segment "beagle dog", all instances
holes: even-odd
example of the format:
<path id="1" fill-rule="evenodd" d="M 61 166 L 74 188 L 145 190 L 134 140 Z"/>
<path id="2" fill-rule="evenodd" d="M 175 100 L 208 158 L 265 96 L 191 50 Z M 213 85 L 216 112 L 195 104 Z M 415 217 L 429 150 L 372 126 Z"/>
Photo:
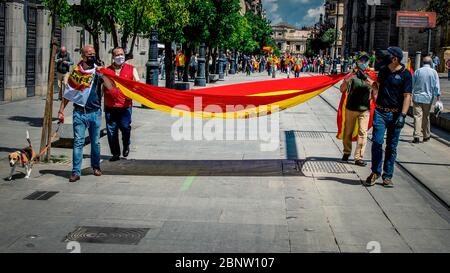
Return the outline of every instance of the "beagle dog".
<path id="1" fill-rule="evenodd" d="M 27 129 L 27 139 L 29 146 L 21 150 L 16 151 L 9 154 L 8 158 L 11 169 L 11 170 L 10 174 L 8 178 L 6 178 L 7 181 L 11 181 L 16 168 L 19 165 L 25 168 L 26 170 L 26 174 L 25 178 L 28 179 L 30 176 L 32 170 L 33 164 L 36 159 L 36 154 L 33 148 L 29 137 L 29 133 Z"/>

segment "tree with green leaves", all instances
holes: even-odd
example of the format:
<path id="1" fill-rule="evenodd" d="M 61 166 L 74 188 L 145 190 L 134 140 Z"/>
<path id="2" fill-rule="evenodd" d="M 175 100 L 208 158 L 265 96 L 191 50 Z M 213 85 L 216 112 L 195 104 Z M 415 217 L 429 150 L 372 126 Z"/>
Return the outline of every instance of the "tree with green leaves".
<path id="1" fill-rule="evenodd" d="M 314 37 L 310 38 L 308 43 L 307 44 L 307 48 L 308 54 L 315 53 L 313 54 L 318 54 L 320 49 L 321 50 L 328 50 L 332 46 L 336 39 L 336 31 L 333 25 L 329 23 L 325 23 L 320 26 L 319 27 L 318 31 Z M 339 37 L 339 33 L 338 31 L 338 35 Z"/>
<path id="2" fill-rule="evenodd" d="M 121 34 L 120 45 L 123 49 L 127 49 L 126 59 L 133 59 L 133 54 L 134 46 L 138 35 L 147 35 L 157 23 L 161 15 L 159 7 L 159 1 L 155 0 L 126 0 L 124 3 L 116 13 L 115 24 L 119 26 Z M 131 44 L 128 48 L 128 42 L 131 36 Z M 112 29 L 112 34 L 116 33 L 117 29 Z"/>
<path id="3" fill-rule="evenodd" d="M 215 15 L 215 8 L 211 0 L 191 0 L 187 5 L 188 12 L 190 13 L 188 24 L 184 27 L 183 32 L 184 37 L 185 41 L 183 45 L 184 53 L 186 56 L 187 63 L 189 62 L 192 55 L 193 49 L 201 43 L 209 40 L 210 32 L 212 28 L 212 19 Z M 188 82 L 188 69 L 185 69 L 183 77 L 183 81 Z"/>
<path id="4" fill-rule="evenodd" d="M 80 5 L 71 5 L 66 9 L 62 11 L 62 23 L 74 26 L 81 26 L 90 33 L 93 39 L 93 43 L 96 53 L 99 60 L 99 54 L 98 56 L 100 46 L 99 39 L 102 30 L 109 32 L 111 31 L 110 13 L 114 12 L 116 6 L 113 0 L 81 0 Z"/>
<path id="5" fill-rule="evenodd" d="M 167 88 L 173 88 L 175 83 L 174 68 L 174 63 L 173 61 L 174 57 L 171 46 L 173 41 L 181 43 L 185 41 L 183 30 L 189 23 L 189 15 L 188 6 L 191 0 L 165 0 L 159 2 L 158 10 L 163 16 L 160 17 L 157 24 L 159 33 L 160 40 L 165 44 L 165 55 L 166 85 Z"/>
<path id="6" fill-rule="evenodd" d="M 250 52 L 260 54 L 263 46 L 275 46 L 275 44 L 272 37 L 273 31 L 269 20 L 253 13 L 254 12 L 248 12 L 244 15 L 249 25 L 252 36 L 253 43 L 255 48 Z M 249 47 L 251 48 L 252 46 L 250 43 Z"/>
<path id="7" fill-rule="evenodd" d="M 450 45 L 450 30 L 449 32 L 450 24 L 450 0 L 429 0 L 426 9 L 428 11 L 432 11 L 436 12 L 437 16 L 437 25 L 442 27 L 443 29 L 443 34 L 441 37 L 441 44 L 442 46 L 446 46 Z"/>
<path id="8" fill-rule="evenodd" d="M 206 42 L 207 48 L 207 56 L 206 63 L 207 67 L 206 72 L 206 78 L 209 82 L 209 64 L 208 60 L 212 57 L 212 71 L 216 73 L 216 63 L 218 52 L 218 48 L 224 48 L 226 44 L 226 40 L 228 39 L 230 35 L 235 29 L 238 23 L 241 16 L 239 12 L 241 8 L 239 0 L 211 0 L 213 4 L 214 8 L 214 13 L 211 17 L 211 21 L 209 32 L 209 38 Z"/>

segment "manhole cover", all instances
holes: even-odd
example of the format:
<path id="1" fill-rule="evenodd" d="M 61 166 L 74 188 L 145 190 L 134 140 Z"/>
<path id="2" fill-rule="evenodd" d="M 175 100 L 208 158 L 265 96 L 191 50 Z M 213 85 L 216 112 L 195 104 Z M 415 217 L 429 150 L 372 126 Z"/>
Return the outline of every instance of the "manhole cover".
<path id="1" fill-rule="evenodd" d="M 297 137 L 304 138 L 321 139 L 325 139 L 325 135 L 321 132 L 315 131 L 300 131 L 290 130 L 292 131 L 287 131 L 286 133 L 288 137 Z"/>
<path id="2" fill-rule="evenodd" d="M 301 172 L 316 173 L 353 173 L 353 171 L 348 169 L 346 165 L 344 163 L 333 161 L 302 161 L 304 162 L 300 162 L 301 166 Z"/>
<path id="3" fill-rule="evenodd" d="M 100 227 L 82 226 L 76 228 L 73 232 L 69 233 L 63 240 L 63 242 L 75 241 L 80 242 L 93 243 L 114 244 L 137 245 L 140 241 L 148 232 L 149 228 L 129 228 L 107 227 Z"/>
<path id="4" fill-rule="evenodd" d="M 24 200 L 47 200 L 58 193 L 58 191 L 36 191 L 24 198 Z"/>

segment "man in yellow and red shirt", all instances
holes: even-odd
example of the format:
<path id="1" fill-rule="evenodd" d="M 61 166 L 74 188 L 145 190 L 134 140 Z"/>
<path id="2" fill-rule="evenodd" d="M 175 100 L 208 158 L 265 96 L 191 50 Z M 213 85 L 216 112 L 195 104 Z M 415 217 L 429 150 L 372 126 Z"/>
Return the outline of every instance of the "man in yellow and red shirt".
<path id="1" fill-rule="evenodd" d="M 179 50 L 176 56 L 176 64 L 178 79 L 179 80 L 181 81 L 182 79 L 185 66 L 186 58 L 184 54 Z"/>

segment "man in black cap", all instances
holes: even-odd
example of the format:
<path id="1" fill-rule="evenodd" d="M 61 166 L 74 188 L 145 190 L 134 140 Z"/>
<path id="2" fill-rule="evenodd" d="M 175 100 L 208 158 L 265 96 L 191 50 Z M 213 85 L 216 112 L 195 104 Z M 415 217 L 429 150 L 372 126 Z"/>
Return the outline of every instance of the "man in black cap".
<path id="1" fill-rule="evenodd" d="M 389 47 L 387 50 L 389 54 L 390 63 L 380 68 L 377 81 L 379 88 L 375 88 L 376 100 L 376 108 L 374 112 L 373 123 L 372 165 L 371 168 L 372 172 L 366 179 L 365 185 L 370 186 L 374 185 L 376 180 L 380 177 L 383 168 L 383 186 L 388 187 L 393 187 L 392 179 L 397 152 L 397 147 L 400 136 L 400 132 L 404 125 L 407 112 L 411 103 L 412 83 L 412 78 L 411 74 L 401 62 L 403 55 L 402 49 L 398 47 Z M 385 157 L 383 166 L 382 167 L 383 152 L 382 147 L 386 131 L 386 138 Z"/>

